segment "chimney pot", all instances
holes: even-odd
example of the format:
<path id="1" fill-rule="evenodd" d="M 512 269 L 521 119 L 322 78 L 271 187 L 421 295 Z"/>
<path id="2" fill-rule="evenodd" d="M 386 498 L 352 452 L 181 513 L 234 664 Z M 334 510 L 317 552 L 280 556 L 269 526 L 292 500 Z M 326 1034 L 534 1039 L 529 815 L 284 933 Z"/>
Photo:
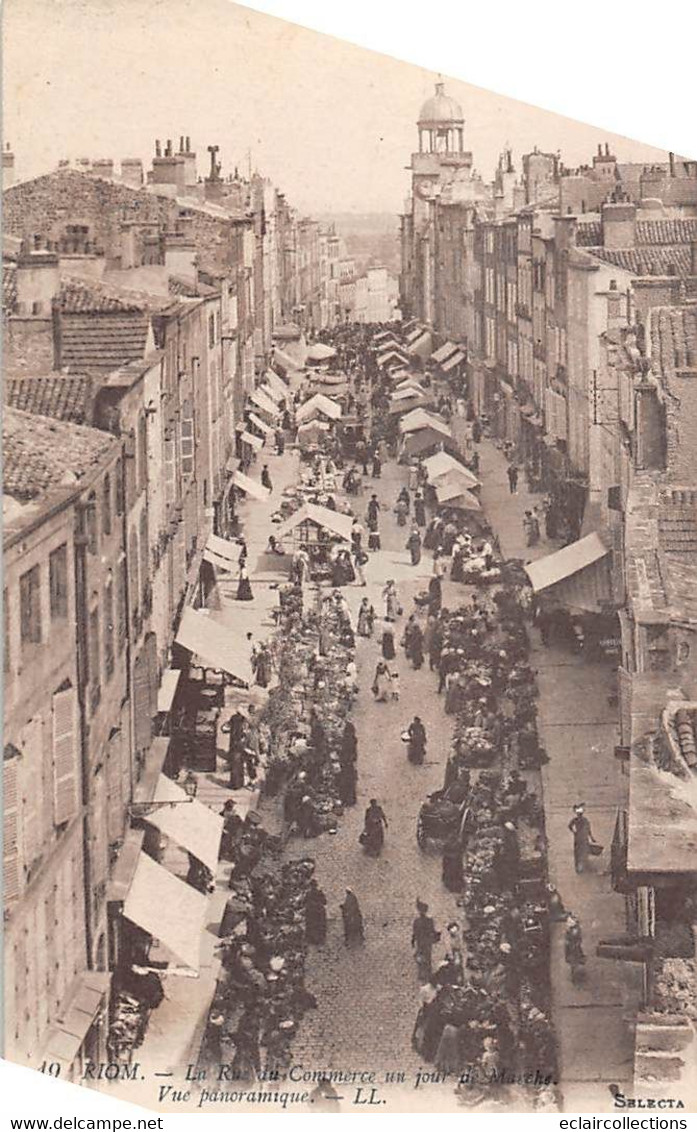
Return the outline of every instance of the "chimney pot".
<path id="1" fill-rule="evenodd" d="M 600 144 L 598 144 L 598 156 L 602 156 L 602 145 Z"/>
<path id="2" fill-rule="evenodd" d="M 606 156 L 610 156 L 609 144 L 607 143 L 605 143 L 605 154 Z"/>
<path id="3" fill-rule="evenodd" d="M 186 150 L 187 152 L 191 152 L 191 146 L 190 137 L 186 135 Z"/>

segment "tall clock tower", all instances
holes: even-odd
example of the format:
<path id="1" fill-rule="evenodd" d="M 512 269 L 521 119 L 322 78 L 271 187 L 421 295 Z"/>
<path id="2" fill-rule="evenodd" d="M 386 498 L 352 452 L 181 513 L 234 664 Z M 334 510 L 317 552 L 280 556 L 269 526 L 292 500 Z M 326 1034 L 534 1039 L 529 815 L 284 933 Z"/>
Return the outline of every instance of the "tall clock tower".
<path id="1" fill-rule="evenodd" d="M 456 180 L 470 177 L 472 173 L 472 153 L 464 150 L 464 116 L 459 103 L 445 93 L 444 83 L 438 82 L 434 94 L 422 105 L 417 122 L 419 150 L 411 155 L 411 194 L 401 220 L 401 246 L 402 266 L 400 286 L 402 309 L 428 323 L 432 323 L 432 261 L 433 249 L 432 228 L 433 203 L 446 187 Z"/>

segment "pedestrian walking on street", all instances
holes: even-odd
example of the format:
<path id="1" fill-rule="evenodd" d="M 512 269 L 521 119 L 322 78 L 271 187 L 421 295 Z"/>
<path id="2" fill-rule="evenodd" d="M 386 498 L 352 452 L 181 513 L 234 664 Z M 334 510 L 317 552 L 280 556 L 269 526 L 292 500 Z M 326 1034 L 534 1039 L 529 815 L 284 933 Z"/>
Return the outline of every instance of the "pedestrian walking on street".
<path id="1" fill-rule="evenodd" d="M 381 469 L 382 465 L 380 457 L 376 449 L 373 455 L 372 460 L 372 478 L 379 479 L 381 478 Z"/>
<path id="2" fill-rule="evenodd" d="M 283 456 L 285 449 L 285 437 L 283 432 L 280 428 L 275 431 L 275 437 L 276 451 L 278 456 Z"/>
<path id="3" fill-rule="evenodd" d="M 390 698 L 392 694 L 392 682 L 390 672 L 387 665 L 383 659 L 377 664 L 371 689 L 374 697 L 375 702 L 387 702 Z"/>
<path id="4" fill-rule="evenodd" d="M 238 580 L 238 585 L 236 595 L 236 600 L 241 601 L 253 601 L 253 594 L 248 574 L 244 566 L 240 570 Z"/>
<path id="5" fill-rule="evenodd" d="M 426 527 L 426 510 L 423 494 L 418 490 L 414 499 L 414 515 L 415 521 L 418 527 Z"/>
<path id="6" fill-rule="evenodd" d="M 373 619 L 370 617 L 372 608 L 367 597 L 362 600 L 359 610 L 357 621 L 357 631 L 358 635 L 368 638 L 372 636 L 373 624 Z"/>
<path id="7" fill-rule="evenodd" d="M 517 494 L 517 489 L 519 474 L 518 468 L 515 464 L 511 464 L 507 470 L 507 474 L 509 485 L 510 494 Z"/>
<path id="8" fill-rule="evenodd" d="M 347 887 L 343 903 L 340 906 L 342 917 L 345 943 L 347 946 L 356 941 L 364 942 L 364 930 L 363 919 L 359 903 L 352 889 Z"/>
<path id="9" fill-rule="evenodd" d="M 338 785 L 339 799 L 344 807 L 350 807 L 356 804 L 357 800 L 356 790 L 358 778 L 358 774 L 355 762 L 347 762 L 340 766 Z"/>
<path id="10" fill-rule="evenodd" d="M 312 879 L 305 898 L 306 934 L 306 942 L 317 945 L 322 945 L 326 940 L 327 929 L 326 898 L 324 892 L 320 889 L 316 880 Z"/>
<path id="11" fill-rule="evenodd" d="M 413 922 L 412 929 L 411 944 L 417 964 L 419 978 L 424 982 L 430 981 L 432 973 L 432 951 L 434 944 L 440 940 L 442 934 L 436 930 L 433 918 L 428 915 L 428 905 L 417 899 L 416 905 L 418 914 Z"/>
<path id="12" fill-rule="evenodd" d="M 415 526 L 406 544 L 406 548 L 410 553 L 412 566 L 419 565 L 421 558 L 421 552 L 422 542 L 418 527 Z"/>
<path id="13" fill-rule="evenodd" d="M 261 483 L 269 492 L 273 492 L 273 487 L 268 467 L 269 466 L 265 464 L 262 469 L 261 478 Z"/>
<path id="14" fill-rule="evenodd" d="M 365 812 L 364 821 L 364 829 L 360 836 L 359 840 L 368 855 L 377 857 L 380 853 L 384 843 L 384 831 L 389 827 L 386 815 L 376 799 L 371 799 L 368 807 Z"/>
<path id="15" fill-rule="evenodd" d="M 368 542 L 368 549 L 372 552 L 381 550 L 381 539 L 377 521 L 370 527 Z"/>
<path id="16" fill-rule="evenodd" d="M 382 628 L 381 649 L 383 659 L 387 661 L 394 660 L 396 656 L 394 638 L 394 630 L 391 622 L 385 621 Z"/>
<path id="17" fill-rule="evenodd" d="M 585 814 L 584 804 L 577 804 L 574 808 L 574 815 L 568 827 L 573 834 L 573 842 L 575 870 L 579 874 L 585 872 L 590 854 L 598 855 L 597 851 L 601 848 L 595 844 L 590 824 Z M 590 846 L 596 846 L 595 854 Z"/>
<path id="18" fill-rule="evenodd" d="M 389 622 L 394 621 L 401 614 L 401 608 L 398 597 L 395 582 L 391 579 L 386 582 L 382 595 L 385 602 L 385 619 Z"/>
<path id="19" fill-rule="evenodd" d="M 368 556 L 360 549 L 352 553 L 352 559 L 355 577 L 360 587 L 366 587 L 367 581 L 364 568 L 368 560 Z"/>
<path id="20" fill-rule="evenodd" d="M 367 506 L 366 517 L 366 521 L 370 527 L 378 525 L 379 515 L 381 509 L 377 494 L 373 493 Z"/>

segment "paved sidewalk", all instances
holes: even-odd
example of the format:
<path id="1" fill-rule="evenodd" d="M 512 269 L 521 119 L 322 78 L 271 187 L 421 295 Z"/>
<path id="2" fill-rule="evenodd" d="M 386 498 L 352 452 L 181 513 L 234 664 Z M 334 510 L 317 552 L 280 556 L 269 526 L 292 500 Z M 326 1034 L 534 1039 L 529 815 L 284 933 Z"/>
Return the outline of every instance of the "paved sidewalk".
<path id="1" fill-rule="evenodd" d="M 563 953 L 564 924 L 553 925 L 551 972 L 554 1020 L 559 1044 L 565 1108 L 569 1111 L 608 1111 L 611 1100 L 607 1084 L 631 1081 L 633 1060 L 633 1038 L 630 1021 L 632 1004 L 626 1001 L 621 964 L 595 958 L 596 942 L 625 932 L 624 898 L 612 890 L 609 874 L 609 855 L 616 815 L 623 793 L 613 749 L 618 740 L 616 710 L 607 703 L 615 679 L 611 665 L 595 663 L 564 648 L 543 646 L 538 633 L 533 628 L 531 663 L 538 673 L 540 735 L 550 759 L 541 772 L 548 844 L 550 881 L 557 887 L 566 907 L 580 919 L 587 958 L 585 986 L 576 988 L 571 984 Z M 521 475 L 517 495 L 509 492 L 504 455 L 489 441 L 480 444 L 483 505 L 505 555 L 529 561 L 553 552 L 560 544 L 545 542 L 531 548 L 526 547 L 521 521 L 525 510 L 540 499 L 527 491 Z M 568 830 L 573 804 L 583 800 L 596 839 L 605 846 L 605 853 L 587 874 L 576 875 L 573 863 L 572 835 Z"/>

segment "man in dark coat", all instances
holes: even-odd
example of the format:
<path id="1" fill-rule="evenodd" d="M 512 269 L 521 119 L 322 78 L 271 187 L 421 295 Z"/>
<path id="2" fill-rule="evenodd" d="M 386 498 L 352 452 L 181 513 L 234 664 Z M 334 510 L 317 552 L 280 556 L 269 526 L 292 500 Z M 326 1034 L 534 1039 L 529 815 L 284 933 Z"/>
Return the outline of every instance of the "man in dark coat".
<path id="1" fill-rule="evenodd" d="M 340 906 L 343 924 L 345 944 L 348 945 L 356 940 L 363 942 L 364 938 L 364 932 L 363 919 L 359 903 L 352 889 L 347 887 L 344 901 Z"/>

